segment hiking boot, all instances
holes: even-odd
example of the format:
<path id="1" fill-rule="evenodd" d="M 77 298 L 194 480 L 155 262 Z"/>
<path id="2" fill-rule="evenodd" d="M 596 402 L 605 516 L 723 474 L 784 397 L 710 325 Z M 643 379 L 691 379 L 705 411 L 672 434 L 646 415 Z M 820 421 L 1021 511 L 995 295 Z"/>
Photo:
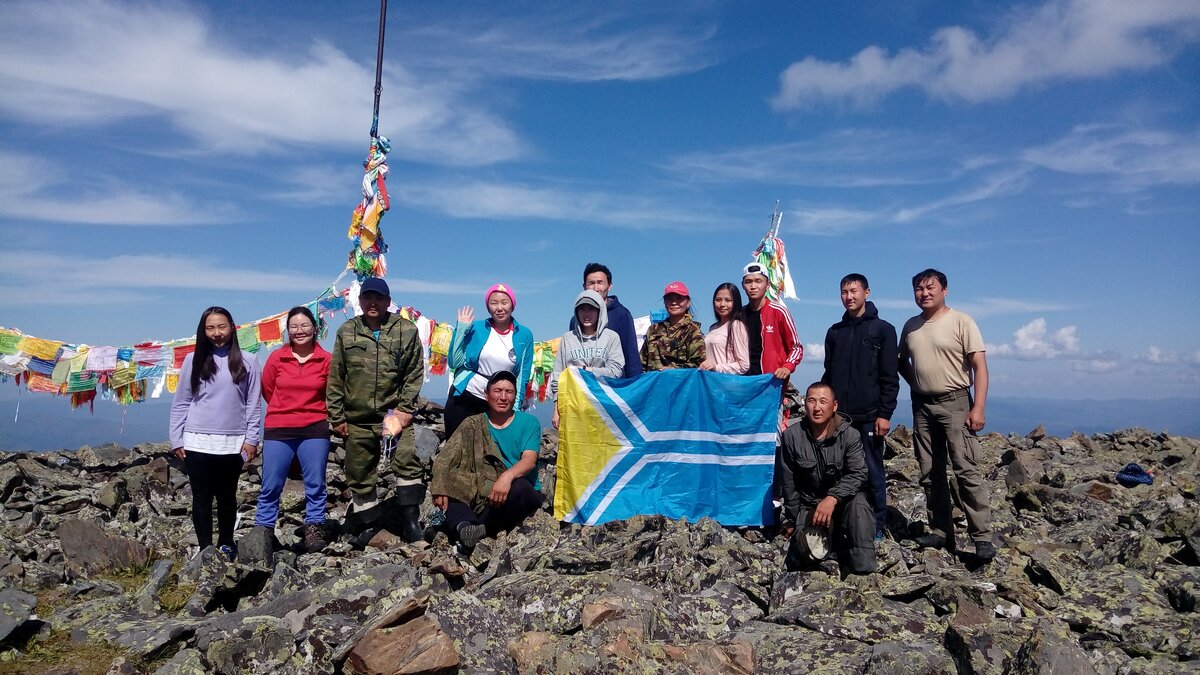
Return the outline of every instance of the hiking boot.
<path id="1" fill-rule="evenodd" d="M 917 537 L 914 540 L 920 548 L 932 548 L 936 549 L 945 548 L 946 544 L 946 537 L 943 535 L 932 533 Z"/>
<path id="2" fill-rule="evenodd" d="M 458 528 L 459 540 L 463 547 L 473 549 L 486 535 L 486 525 L 478 523 L 461 523 Z"/>
<path id="3" fill-rule="evenodd" d="M 220 545 L 217 550 L 226 557 L 228 561 L 232 562 L 236 560 L 238 551 L 236 545 Z"/>
<path id="4" fill-rule="evenodd" d="M 323 550 L 328 543 L 325 536 L 323 524 L 313 523 L 304 526 L 303 545 L 307 552 L 315 552 Z"/>
<path id="5" fill-rule="evenodd" d="M 995 558 L 997 554 L 997 550 L 993 544 L 989 541 L 980 541 L 975 543 L 975 554 L 977 559 L 985 562 L 990 561 Z"/>

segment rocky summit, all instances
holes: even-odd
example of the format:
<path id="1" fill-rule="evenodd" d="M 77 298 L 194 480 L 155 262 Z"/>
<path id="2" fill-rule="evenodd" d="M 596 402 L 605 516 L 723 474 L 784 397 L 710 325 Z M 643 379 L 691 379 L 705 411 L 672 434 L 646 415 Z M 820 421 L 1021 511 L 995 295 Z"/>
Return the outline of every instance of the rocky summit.
<path id="1" fill-rule="evenodd" d="M 593 527 L 559 524 L 546 512 L 464 555 L 440 535 L 431 543 L 405 544 L 385 530 L 368 537 L 342 518 L 348 498 L 339 450 L 332 453 L 328 468 L 331 506 L 328 548 L 308 553 L 302 547 L 303 490 L 290 480 L 275 532 L 252 528 L 259 479 L 257 465 L 248 469 L 240 486 L 239 554 L 232 562 L 211 548 L 198 552 L 189 519 L 190 493 L 184 467 L 163 445 L 83 447 L 73 452 L 0 455 L 0 673 L 620 673 L 1195 673 L 1200 666 L 1200 507 L 1196 493 L 1200 442 L 1138 429 L 1087 437 L 983 436 L 999 556 L 981 566 L 964 553 L 916 548 L 925 506 L 908 431 L 898 426 L 888 438 L 889 535 L 878 549 L 879 573 L 844 577 L 833 564 L 811 572 L 784 571 L 785 539 L 769 529 L 730 529 L 708 520 L 692 523 L 650 515 Z M 439 410 L 430 404 L 420 413 L 418 446 L 427 462 L 438 446 Z M 1122 487 L 1114 475 L 1132 461 L 1153 472 L 1153 484 Z M 543 483 L 552 487 L 557 438 L 550 431 L 543 445 Z M 383 501 L 377 522 L 388 523 L 390 503 Z M 971 551 L 960 525 L 958 551 Z"/>

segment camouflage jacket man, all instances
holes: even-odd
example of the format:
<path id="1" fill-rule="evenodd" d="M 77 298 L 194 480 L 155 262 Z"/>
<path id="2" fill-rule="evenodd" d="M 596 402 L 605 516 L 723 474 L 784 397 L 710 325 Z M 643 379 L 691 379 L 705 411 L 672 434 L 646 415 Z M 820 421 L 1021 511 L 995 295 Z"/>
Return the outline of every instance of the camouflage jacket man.
<path id="1" fill-rule="evenodd" d="M 389 409 L 393 409 L 410 414 L 415 410 L 424 375 L 423 356 L 416 325 L 396 314 L 388 314 L 381 326 L 378 340 L 359 316 L 347 321 L 338 330 L 333 351 L 327 390 L 327 405 L 330 424 L 335 426 L 343 422 L 354 424 L 372 424 L 380 422 Z"/>

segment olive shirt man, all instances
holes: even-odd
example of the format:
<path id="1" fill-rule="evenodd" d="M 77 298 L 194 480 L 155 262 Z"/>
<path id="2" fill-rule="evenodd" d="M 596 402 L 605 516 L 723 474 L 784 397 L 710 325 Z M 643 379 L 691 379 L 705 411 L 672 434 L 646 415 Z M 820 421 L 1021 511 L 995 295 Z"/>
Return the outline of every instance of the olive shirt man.
<path id="1" fill-rule="evenodd" d="M 381 454 L 380 442 L 382 421 L 386 413 L 393 409 L 410 416 L 414 412 L 424 376 L 423 356 L 417 329 L 413 322 L 385 311 L 380 318 L 379 331 L 373 331 L 360 315 L 346 322 L 337 331 L 332 357 L 327 390 L 327 405 L 330 423 L 336 430 L 343 422 L 346 452 L 345 469 L 349 485 L 357 500 L 369 503 L 375 499 L 377 480 L 376 470 Z M 424 498 L 423 469 L 414 449 L 414 433 L 410 424 L 406 424 L 397 441 L 391 467 L 397 476 L 398 496 L 402 505 L 419 505 Z"/>
<path id="2" fill-rule="evenodd" d="M 985 347 L 980 331 L 971 317 L 944 305 L 945 288 L 936 277 L 930 277 L 933 287 L 926 292 L 940 295 L 940 302 L 923 300 L 921 290 L 915 288 L 918 304 L 926 311 L 906 321 L 900 337 L 900 369 L 911 387 L 914 424 L 914 447 L 920 470 L 920 483 L 926 494 L 930 533 L 921 543 L 938 548 L 953 538 L 950 491 L 946 473 L 947 458 L 952 465 L 962 506 L 968 520 L 968 534 L 975 543 L 978 557 L 991 559 L 995 554 L 992 542 L 989 486 L 979 465 L 982 452 L 975 431 L 982 427 L 982 401 L 972 401 L 971 388 L 975 384 L 979 396 L 986 397 L 986 364 L 981 377 L 977 372 Z"/>

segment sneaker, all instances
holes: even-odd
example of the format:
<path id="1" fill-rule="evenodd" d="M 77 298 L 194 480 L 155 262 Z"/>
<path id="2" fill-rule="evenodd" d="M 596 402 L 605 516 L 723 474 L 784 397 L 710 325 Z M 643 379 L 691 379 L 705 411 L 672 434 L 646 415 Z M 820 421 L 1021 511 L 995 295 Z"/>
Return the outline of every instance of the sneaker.
<path id="1" fill-rule="evenodd" d="M 874 537 L 874 541 L 877 545 L 885 541 L 885 532 L 882 530 L 877 530 Z"/>
<path id="2" fill-rule="evenodd" d="M 935 549 L 944 548 L 946 544 L 946 537 L 938 534 L 927 534 L 918 537 L 914 540 L 920 548 L 933 548 Z"/>
<path id="3" fill-rule="evenodd" d="M 482 524 L 464 523 L 459 525 L 458 531 L 460 543 L 467 548 L 474 548 L 486 535 L 486 526 Z"/>
<path id="4" fill-rule="evenodd" d="M 326 547 L 327 543 L 325 536 L 323 524 L 312 523 L 305 525 L 303 539 L 304 548 L 309 552 L 314 552 L 322 550 Z"/>
<path id="5" fill-rule="evenodd" d="M 235 561 L 237 557 L 237 549 L 236 545 L 220 545 L 217 550 L 224 555 L 231 562 Z"/>
<path id="6" fill-rule="evenodd" d="M 975 557 L 981 561 L 990 561 L 996 557 L 997 551 L 994 545 L 989 541 L 980 541 L 975 543 Z"/>

